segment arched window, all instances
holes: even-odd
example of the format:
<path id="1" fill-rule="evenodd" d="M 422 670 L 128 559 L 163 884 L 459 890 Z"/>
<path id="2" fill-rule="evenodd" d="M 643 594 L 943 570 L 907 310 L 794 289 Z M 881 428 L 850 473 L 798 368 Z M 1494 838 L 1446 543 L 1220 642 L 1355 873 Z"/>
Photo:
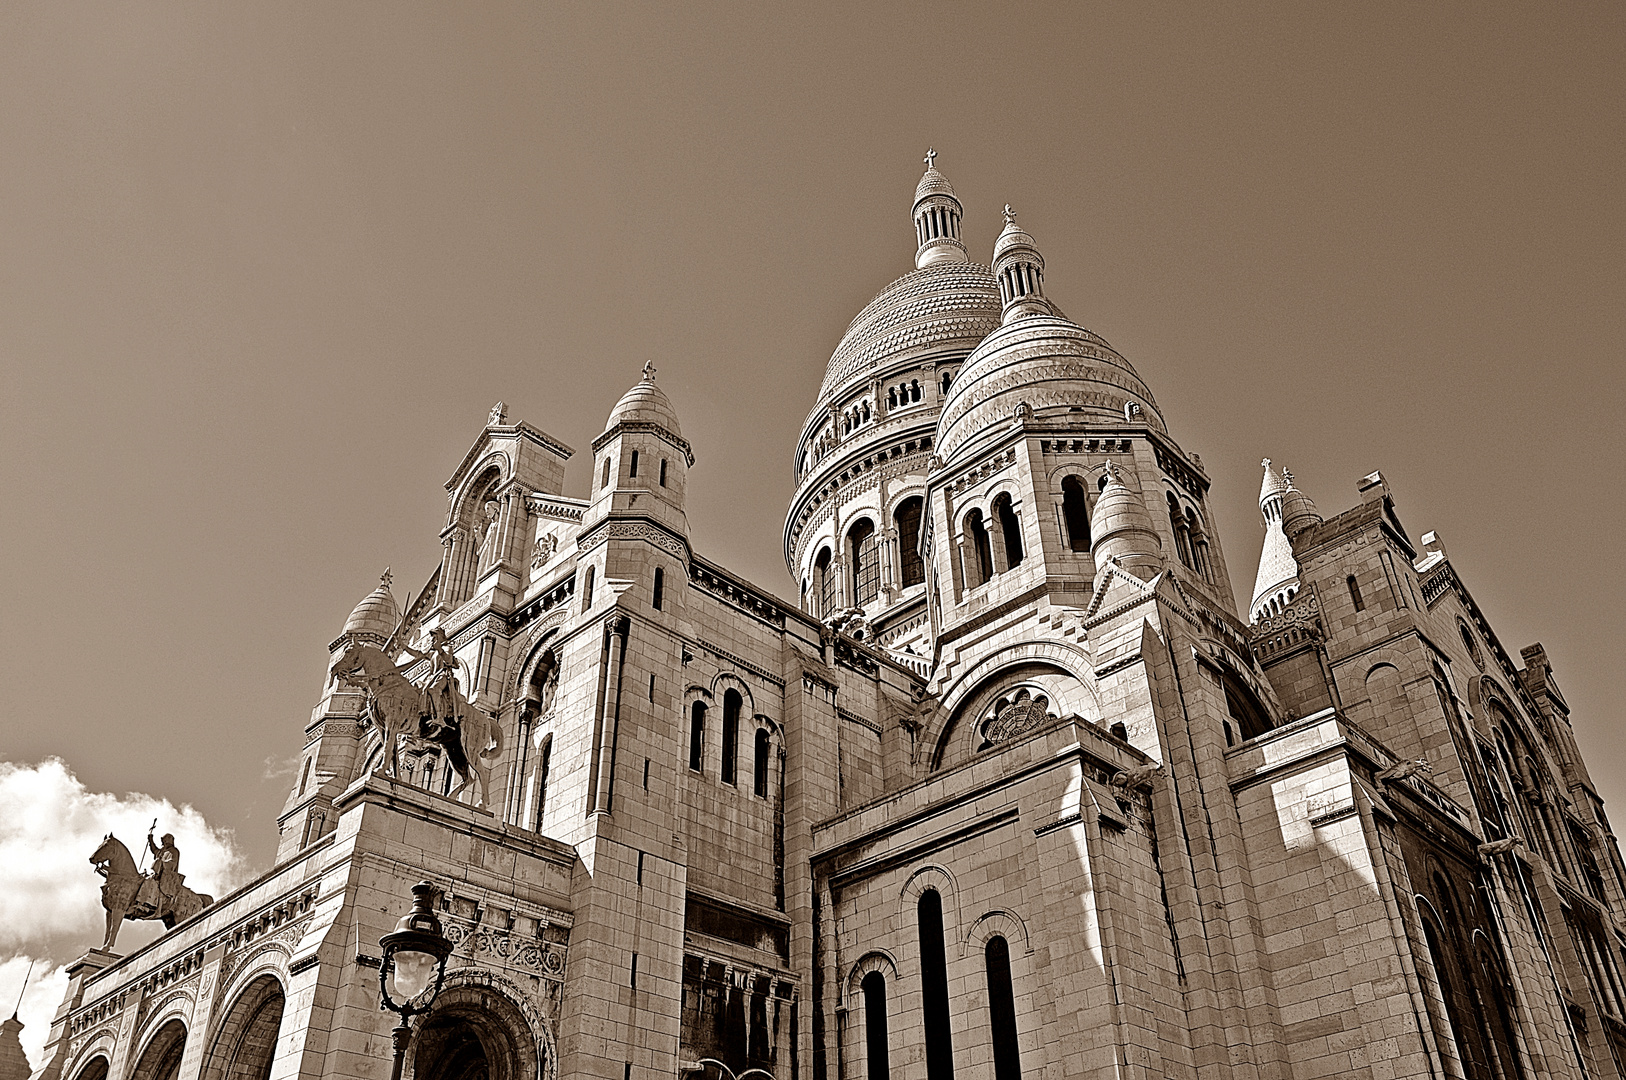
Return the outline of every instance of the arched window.
<path id="1" fill-rule="evenodd" d="M 874 600 L 879 593 L 880 581 L 879 552 L 873 522 L 867 518 L 862 518 L 853 524 L 848 534 L 848 558 L 852 574 L 852 596 L 854 606 L 863 606 Z"/>
<path id="2" fill-rule="evenodd" d="M 660 462 L 659 473 L 659 484 L 664 488 L 667 484 L 667 459 L 662 458 Z"/>
<path id="3" fill-rule="evenodd" d="M 1082 481 L 1075 475 L 1069 475 L 1062 481 L 1062 513 L 1068 547 L 1070 551 L 1081 552 L 1090 550 L 1089 524 L 1086 497 Z"/>
<path id="4" fill-rule="evenodd" d="M 918 380 L 911 380 L 909 391 L 909 399 L 911 403 L 918 403 L 921 399 L 921 388 Z"/>
<path id="5" fill-rule="evenodd" d="M 770 754 L 770 736 L 767 729 L 759 728 L 755 737 L 753 767 L 753 789 L 755 796 L 767 798 Z"/>
<path id="6" fill-rule="evenodd" d="M 1364 610 L 1365 606 L 1360 588 L 1354 575 L 1349 575 L 1346 579 L 1346 583 L 1350 597 L 1354 607 L 1354 610 L 1358 612 Z"/>
<path id="7" fill-rule="evenodd" d="M 639 451 L 635 449 L 631 451 L 629 476 L 634 478 L 638 476 Z"/>
<path id="8" fill-rule="evenodd" d="M 919 552 L 920 526 L 923 509 L 923 498 L 916 496 L 904 500 L 895 511 L 894 518 L 898 538 L 899 578 L 901 586 L 907 587 L 924 583 L 924 562 Z"/>
<path id="9" fill-rule="evenodd" d="M 1270 730 L 1272 725 L 1264 708 L 1250 688 L 1231 672 L 1227 671 L 1222 678 L 1228 710 L 1233 721 L 1237 724 L 1242 740 L 1252 739 Z"/>
<path id="10" fill-rule="evenodd" d="M 697 700 L 691 706 L 689 759 L 689 768 L 697 772 L 703 770 L 704 735 L 706 707 L 704 703 Z"/>
<path id="11" fill-rule="evenodd" d="M 1213 582 L 1208 555 L 1208 543 L 1195 510 L 1188 506 L 1185 511 L 1185 517 L 1192 555 L 1193 569 L 1206 581 Z"/>
<path id="12" fill-rule="evenodd" d="M 1005 559 L 1007 569 L 1013 569 L 1021 563 L 1023 556 L 1023 549 L 1020 526 L 1009 494 L 1002 494 L 995 499 L 992 509 L 998 521 L 1003 542 Z"/>
<path id="13" fill-rule="evenodd" d="M 586 613 L 591 607 L 593 600 L 595 569 L 594 565 L 589 565 L 585 571 L 583 581 L 583 595 L 582 612 Z"/>
<path id="14" fill-rule="evenodd" d="M 610 461 L 607 455 L 603 463 L 600 487 L 603 488 L 608 487 L 610 476 Z"/>
<path id="15" fill-rule="evenodd" d="M 1181 512 L 1173 492 L 1166 493 L 1171 529 L 1173 533 L 1177 553 L 1181 563 L 1189 568 L 1194 565 L 1191 551 L 1190 532 L 1185 518 Z"/>
<path id="16" fill-rule="evenodd" d="M 953 1080 L 953 1064 L 949 1001 L 941 895 L 934 889 L 927 889 L 921 894 L 917 906 L 917 917 L 923 1010 L 923 1026 L 929 1036 L 926 1042 L 927 1080 Z"/>
<path id="17" fill-rule="evenodd" d="M 652 605 L 655 610 L 662 610 L 664 583 L 664 570 L 658 567 L 653 570 Z"/>
<path id="18" fill-rule="evenodd" d="M 889 1080 L 889 1061 L 885 979 L 880 971 L 870 971 L 860 983 L 865 1013 L 865 1034 L 867 1065 L 866 1080 Z"/>
<path id="19" fill-rule="evenodd" d="M 974 588 L 986 582 L 992 575 L 992 552 L 990 539 L 980 510 L 974 509 L 965 516 L 963 527 L 965 545 L 962 551 L 962 571 L 966 588 Z"/>
<path id="20" fill-rule="evenodd" d="M 889 408 L 896 408 L 898 404 L 898 398 L 896 388 L 888 388 L 888 402 Z"/>
<path id="21" fill-rule="evenodd" d="M 1430 1002 L 1428 1011 L 1437 1044 L 1441 1046 L 1442 1055 L 1449 1055 L 1462 1062 L 1463 1044 L 1452 980 L 1434 920 L 1425 913 L 1420 920 L 1426 949 L 1433 974 L 1432 988 L 1438 995 L 1438 1002 Z M 1419 908 L 1423 904 L 1419 897 Z M 1425 984 L 1431 981 L 1425 978 Z"/>
<path id="22" fill-rule="evenodd" d="M 722 729 L 722 751 L 720 777 L 724 783 L 736 784 L 737 744 L 742 698 L 738 691 L 730 689 L 724 694 L 724 711 Z"/>
<path id="23" fill-rule="evenodd" d="M 1003 936 L 995 935 L 989 939 L 985 948 L 985 961 L 994 1062 L 994 1080 L 1020 1080 L 1021 1075 L 1015 1006 L 1010 964 L 1009 944 Z"/>
<path id="24" fill-rule="evenodd" d="M 942 393 L 946 394 L 950 388 L 951 378 L 951 372 L 944 371 L 941 378 L 941 387 Z"/>
<path id="25" fill-rule="evenodd" d="M 543 740 L 540 752 L 535 782 L 535 804 L 533 816 L 533 831 L 542 830 L 543 818 L 546 806 L 547 790 L 551 761 L 551 749 L 553 738 L 551 731 Z"/>
<path id="26" fill-rule="evenodd" d="M 814 614 L 820 618 L 827 618 L 834 613 L 836 606 L 836 594 L 837 576 L 832 567 L 832 553 L 830 548 L 824 547 L 815 560 L 814 569 L 814 593 L 817 599 L 818 607 Z"/>
<path id="27" fill-rule="evenodd" d="M 109 1070 L 109 1059 L 104 1056 L 98 1055 L 80 1070 L 77 1080 L 106 1080 Z"/>

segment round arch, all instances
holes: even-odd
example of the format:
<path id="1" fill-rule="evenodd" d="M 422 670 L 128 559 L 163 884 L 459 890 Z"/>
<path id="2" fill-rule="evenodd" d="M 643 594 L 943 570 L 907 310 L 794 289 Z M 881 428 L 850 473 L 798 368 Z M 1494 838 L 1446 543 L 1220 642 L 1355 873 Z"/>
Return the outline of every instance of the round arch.
<path id="1" fill-rule="evenodd" d="M 960 925 L 957 882 L 947 868 L 937 864 L 927 864 L 916 869 L 903 886 L 899 900 L 899 925 L 909 927 L 915 926 L 921 894 L 929 890 L 936 890 L 941 898 L 945 944 L 954 943 L 963 948 L 963 937 L 959 931 Z"/>
<path id="2" fill-rule="evenodd" d="M 980 954 L 993 936 L 1002 936 L 1010 943 L 1014 952 L 1020 950 L 1018 955 L 1030 955 L 1033 951 L 1025 924 L 1018 916 L 1006 910 L 996 909 L 983 914 L 970 928 L 966 938 L 966 951 L 970 954 Z"/>
<path id="3" fill-rule="evenodd" d="M 149 1040 L 139 1057 L 130 1075 L 130 1080 L 174 1080 L 178 1076 L 186 1042 L 186 1026 L 179 1017 L 172 1017 L 163 1023 Z"/>
<path id="4" fill-rule="evenodd" d="M 82 1065 L 75 1076 L 75 1080 L 106 1080 L 109 1072 L 110 1060 L 105 1052 L 98 1052 Z"/>
<path id="5" fill-rule="evenodd" d="M 268 1080 L 272 1065 L 286 1002 L 283 984 L 274 973 L 264 972 L 254 977 L 238 994 L 218 1027 L 201 1075 L 204 1080 Z"/>
<path id="6" fill-rule="evenodd" d="M 510 995 L 488 980 L 455 983 L 443 990 L 415 1035 L 409 1056 L 411 1080 L 548 1080 L 555 1071 L 546 1036 Z"/>
<path id="7" fill-rule="evenodd" d="M 930 747 L 929 765 L 933 772 L 963 757 L 958 752 L 950 754 L 950 747 L 969 729 L 968 719 L 977 715 L 983 706 L 993 702 L 1004 686 L 1026 677 L 1066 680 L 1071 701 L 1064 703 L 1054 687 L 1049 695 L 1058 717 L 1077 713 L 1099 718 L 1101 710 L 1092 679 L 1078 673 L 1091 671 L 1088 661 L 1070 645 L 1049 641 L 1027 641 L 1008 648 L 974 666 L 945 693 L 938 715 L 943 719 L 922 734 L 921 744 Z M 976 732 L 972 732 L 972 753 L 976 748 Z"/>

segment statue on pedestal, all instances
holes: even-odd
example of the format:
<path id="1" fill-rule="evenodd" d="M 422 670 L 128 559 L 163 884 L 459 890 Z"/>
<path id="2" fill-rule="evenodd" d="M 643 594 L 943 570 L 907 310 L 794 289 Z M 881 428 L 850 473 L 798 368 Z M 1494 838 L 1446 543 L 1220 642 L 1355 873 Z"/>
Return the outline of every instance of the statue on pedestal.
<path id="1" fill-rule="evenodd" d="M 184 876 L 179 871 L 179 853 L 172 834 L 163 834 L 160 844 L 153 844 L 151 829 L 146 840 L 155 860 L 152 872 L 143 874 L 125 846 L 109 832 L 89 860 L 106 881 L 102 889 L 102 900 L 106 913 L 106 931 L 102 949 L 111 951 L 123 920 L 162 920 L 167 930 L 213 903 L 213 896 L 198 893 L 184 886 Z"/>
<path id="2" fill-rule="evenodd" d="M 377 767 L 393 777 L 399 776 L 398 748 L 401 740 L 440 748 L 459 781 L 448 797 L 455 798 L 474 781 L 479 781 L 472 804 L 483 809 L 487 804 L 491 768 L 503 748 L 502 731 L 496 719 L 470 703 L 460 690 L 458 679 L 460 664 L 446 635 L 436 627 L 425 649 L 402 648 L 408 662 L 399 665 L 375 645 L 353 644 L 334 662 L 334 678 L 363 691 L 367 701 L 366 717 L 381 734 L 383 752 Z M 405 673 L 421 661 L 429 661 L 430 671 L 421 686 L 412 682 Z"/>

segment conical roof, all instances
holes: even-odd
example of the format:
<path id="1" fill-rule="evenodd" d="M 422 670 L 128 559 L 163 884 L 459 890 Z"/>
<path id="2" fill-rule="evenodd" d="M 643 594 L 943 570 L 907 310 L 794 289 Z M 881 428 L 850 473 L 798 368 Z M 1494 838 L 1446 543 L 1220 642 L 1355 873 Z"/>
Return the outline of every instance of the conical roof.
<path id="1" fill-rule="evenodd" d="M 669 399 L 654 381 L 654 367 L 646 364 L 644 377 L 624 394 L 613 408 L 606 423 L 605 430 L 609 431 L 621 423 L 638 422 L 654 424 L 677 436 L 681 436 L 677 415 Z"/>
<path id="2" fill-rule="evenodd" d="M 0 1023 L 0 1080 L 28 1080 L 31 1071 L 29 1063 L 20 1041 L 20 1033 L 24 1026 L 15 1013 L 10 1019 Z"/>
<path id="3" fill-rule="evenodd" d="M 392 575 L 387 568 L 381 578 L 380 585 L 358 603 L 345 623 L 343 633 L 347 635 L 373 635 L 385 640 L 394 632 L 400 620 L 399 609 L 389 587 Z"/>
<path id="4" fill-rule="evenodd" d="M 1014 211 L 1008 203 L 1004 208 L 1006 224 L 996 240 L 993 251 L 992 261 L 997 263 L 1001 256 L 1014 249 L 1024 249 L 1033 252 L 1035 256 L 1039 256 L 1039 263 L 1043 264 L 1042 258 L 1039 254 L 1035 239 L 1025 230 L 1016 223 Z"/>
<path id="5" fill-rule="evenodd" d="M 936 151 L 932 148 L 926 155 L 927 168 L 918 183 L 913 204 L 917 205 L 923 200 L 935 195 L 939 195 L 956 198 L 952 185 L 946 176 L 935 168 Z"/>
<path id="6" fill-rule="evenodd" d="M 1273 467 L 1270 459 L 1266 458 L 1262 462 L 1264 472 L 1259 500 L 1262 507 L 1269 499 L 1282 495 L 1287 490 L 1288 485 L 1279 472 Z"/>

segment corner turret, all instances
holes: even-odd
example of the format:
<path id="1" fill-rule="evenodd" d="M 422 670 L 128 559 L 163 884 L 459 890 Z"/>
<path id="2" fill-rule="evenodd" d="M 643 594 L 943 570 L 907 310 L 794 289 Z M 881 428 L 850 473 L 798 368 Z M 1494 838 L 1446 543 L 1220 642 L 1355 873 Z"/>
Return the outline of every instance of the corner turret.
<path id="1" fill-rule="evenodd" d="M 1117 466 L 1109 462 L 1106 467 L 1106 482 L 1097 501 L 1091 523 L 1092 547 L 1099 565 L 1112 560 L 1147 581 L 1162 568 L 1161 542 L 1141 495 L 1127 487 Z"/>

